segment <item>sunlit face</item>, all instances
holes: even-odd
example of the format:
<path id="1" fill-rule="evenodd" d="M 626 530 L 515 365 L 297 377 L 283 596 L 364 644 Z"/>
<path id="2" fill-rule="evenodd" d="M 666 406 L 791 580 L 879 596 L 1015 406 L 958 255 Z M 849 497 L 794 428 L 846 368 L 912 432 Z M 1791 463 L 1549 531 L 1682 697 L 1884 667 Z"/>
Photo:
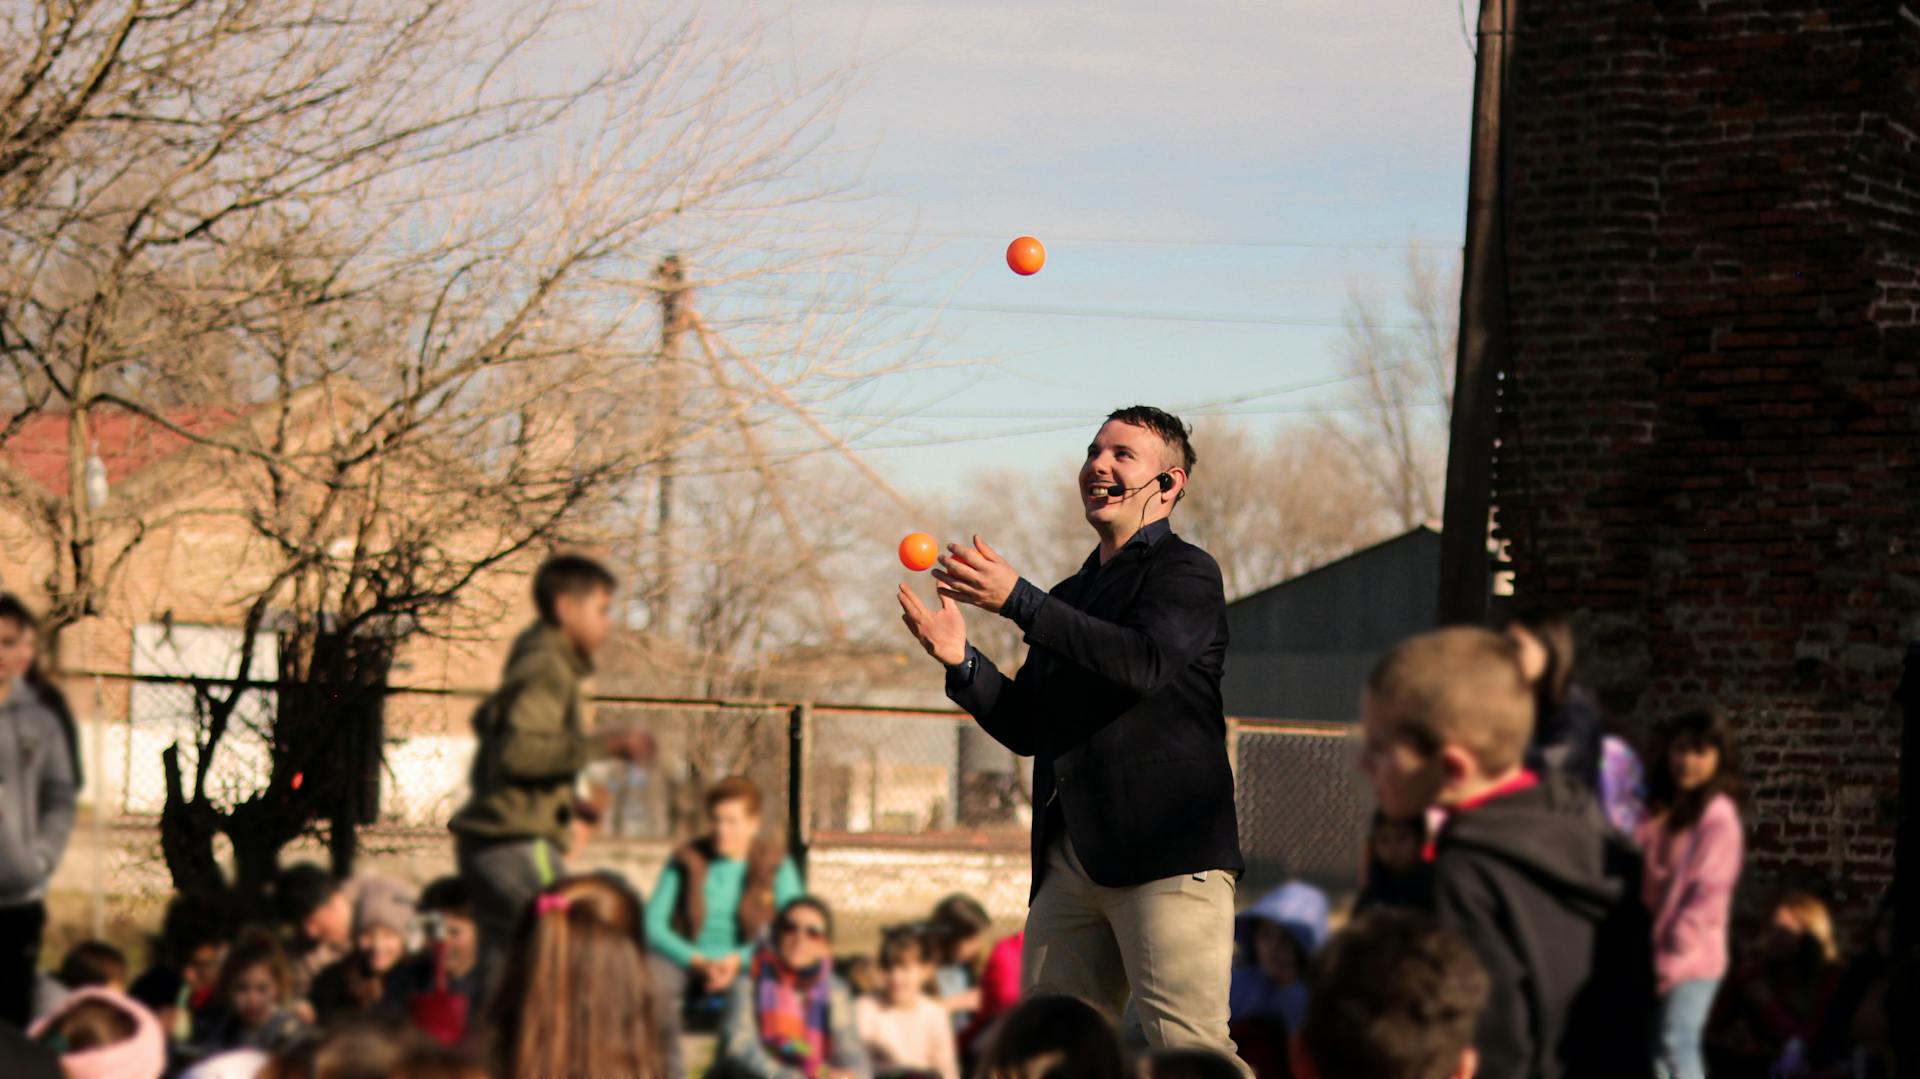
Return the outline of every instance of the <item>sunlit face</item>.
<path id="1" fill-rule="evenodd" d="M 477 931 L 473 919 L 462 915 L 446 914 L 443 919 L 441 933 L 442 959 L 450 976 L 462 977 L 473 968 L 477 960 Z"/>
<path id="2" fill-rule="evenodd" d="M 378 975 L 390 971 L 399 961 L 405 953 L 405 937 L 388 926 L 370 926 L 363 929 L 355 935 L 355 948 L 367 957 L 369 967 Z"/>
<path id="3" fill-rule="evenodd" d="M 1109 525 L 1136 524 L 1143 518 L 1150 523 L 1170 512 L 1173 494 L 1161 492 L 1154 482 L 1156 476 L 1166 470 L 1171 451 L 1159 436 L 1148 429 L 1117 421 L 1107 421 L 1096 434 L 1077 476 L 1086 519 L 1099 530 Z M 1108 494 L 1106 489 L 1117 482 L 1131 493 L 1118 497 Z"/>
<path id="4" fill-rule="evenodd" d="M 922 956 L 915 954 L 884 971 L 886 991 L 890 1000 L 897 1004 L 907 1004 L 922 996 L 933 970 Z"/>
<path id="5" fill-rule="evenodd" d="M 280 1004 L 278 987 L 269 966 L 258 963 L 239 972 L 231 983 L 228 1005 L 235 1019 L 244 1027 L 255 1028 L 265 1024 Z"/>
<path id="6" fill-rule="evenodd" d="M 0 618 L 0 696 L 4 695 L 6 687 L 11 681 L 20 677 L 30 668 L 35 654 L 36 635 L 33 629 L 11 618 Z"/>
<path id="7" fill-rule="evenodd" d="M 1529 685 L 1536 685 L 1545 677 L 1550 659 L 1548 649 L 1540 639 L 1522 624 L 1514 623 L 1507 628 L 1506 634 L 1516 647 L 1518 661 L 1525 679 Z"/>
<path id="8" fill-rule="evenodd" d="M 752 845 L 759 834 L 762 822 L 760 815 L 751 811 L 744 799 L 732 799 L 715 804 L 709 812 L 708 819 L 716 851 L 722 858 L 745 859 L 751 851 Z"/>
<path id="9" fill-rule="evenodd" d="M 1429 807 L 1437 804 L 1446 778 L 1440 754 L 1421 754 L 1403 738 L 1392 734 L 1391 719 L 1370 693 L 1363 693 L 1361 710 L 1364 741 L 1360 761 L 1361 768 L 1370 780 L 1379 806 L 1387 816 L 1398 819 L 1412 819 L 1424 814 Z"/>
<path id="10" fill-rule="evenodd" d="M 561 632 L 578 651 L 589 656 L 596 654 L 611 636 L 613 628 L 612 609 L 613 595 L 608 589 L 598 588 L 585 593 L 560 595 L 555 599 L 554 608 L 555 619 Z"/>
<path id="11" fill-rule="evenodd" d="M 1256 925 L 1253 941 L 1256 961 L 1268 979 L 1276 986 L 1289 986 L 1300 980 L 1302 973 L 1297 943 L 1284 927 L 1276 923 L 1263 921 Z"/>
<path id="12" fill-rule="evenodd" d="M 1698 790 L 1711 783 L 1717 774 L 1720 763 L 1720 754 L 1717 748 L 1692 738 L 1678 738 L 1669 748 L 1667 763 L 1675 785 L 1683 791 Z"/>
<path id="13" fill-rule="evenodd" d="M 794 907 L 781 917 L 777 930 L 777 944 L 782 960 L 792 970 L 804 970 L 812 967 L 828 958 L 830 947 L 825 921 L 819 912 L 807 907 Z"/>

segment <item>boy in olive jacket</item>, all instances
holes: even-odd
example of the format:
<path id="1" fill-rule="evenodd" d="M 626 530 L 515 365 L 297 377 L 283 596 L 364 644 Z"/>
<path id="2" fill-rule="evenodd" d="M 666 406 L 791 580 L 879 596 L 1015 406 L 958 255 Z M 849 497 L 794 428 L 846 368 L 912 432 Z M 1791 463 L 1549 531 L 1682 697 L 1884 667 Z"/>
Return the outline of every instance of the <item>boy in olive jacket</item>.
<path id="1" fill-rule="evenodd" d="M 500 686 L 478 707 L 473 720 L 478 743 L 470 778 L 471 796 L 450 822 L 460 874 L 468 887 L 479 938 L 483 979 L 493 976 L 524 910 L 540 892 L 563 875 L 562 857 L 569 845 L 577 774 L 598 754 L 634 758 L 641 736 L 631 731 L 611 732 L 595 739 L 582 728 L 580 682 L 592 671 L 592 657 L 610 636 L 614 577 L 600 563 L 578 556 L 557 556 L 543 563 L 534 576 L 534 595 L 540 618 L 514 641 Z"/>

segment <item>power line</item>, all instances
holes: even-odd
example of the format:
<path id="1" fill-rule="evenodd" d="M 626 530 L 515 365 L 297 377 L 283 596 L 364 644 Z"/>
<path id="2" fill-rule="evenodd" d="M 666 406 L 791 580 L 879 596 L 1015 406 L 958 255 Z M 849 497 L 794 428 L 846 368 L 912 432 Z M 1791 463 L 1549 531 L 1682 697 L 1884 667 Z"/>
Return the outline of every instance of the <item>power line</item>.
<path id="1" fill-rule="evenodd" d="M 1169 310 L 1130 310 L 1114 308 L 1078 308 L 1059 306 L 945 302 L 917 299 L 821 300 L 749 290 L 736 290 L 763 298 L 816 306 L 825 303 L 850 311 L 878 307 L 969 313 L 1003 314 L 1038 317 L 1057 317 L 1229 325 L 1252 325 L 1297 328 L 1357 328 L 1399 330 L 1416 330 L 1424 328 L 1420 323 L 1361 322 L 1326 317 L 1296 316 L 1261 316 L 1249 314 Z"/>
<path id="2" fill-rule="evenodd" d="M 1041 237 L 1049 246 L 1072 244 L 1115 246 L 1205 247 L 1255 249 L 1407 251 L 1412 250 L 1451 250 L 1460 244 L 1430 244 L 1417 241 L 1390 242 L 1370 241 L 1312 241 L 1181 239 L 1158 237 L 1123 237 L 1055 234 Z M 912 238 L 991 241 L 1004 244 L 1012 235 L 999 235 L 985 232 L 867 229 L 866 234 Z"/>

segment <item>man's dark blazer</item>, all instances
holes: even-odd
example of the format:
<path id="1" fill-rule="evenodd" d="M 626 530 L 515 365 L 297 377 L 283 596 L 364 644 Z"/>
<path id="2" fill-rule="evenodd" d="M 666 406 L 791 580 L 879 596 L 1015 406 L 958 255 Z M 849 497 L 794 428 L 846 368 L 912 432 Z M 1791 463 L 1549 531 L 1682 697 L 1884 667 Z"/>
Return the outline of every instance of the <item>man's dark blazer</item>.
<path id="1" fill-rule="evenodd" d="M 1102 567 L 1096 552 L 1078 572 L 1043 596 L 1022 623 L 1031 650 L 1025 664 L 1011 681 L 978 652 L 970 682 L 959 667 L 949 674 L 948 695 L 996 739 L 1017 754 L 1034 756 L 1033 887 L 1038 892 L 1050 842 L 1048 802 L 1056 796 L 1074 847 L 1092 881 L 1112 888 L 1211 870 L 1241 870 L 1232 774 L 1226 749 L 1221 680 L 1228 635 L 1222 578 L 1214 558 L 1155 521 Z"/>

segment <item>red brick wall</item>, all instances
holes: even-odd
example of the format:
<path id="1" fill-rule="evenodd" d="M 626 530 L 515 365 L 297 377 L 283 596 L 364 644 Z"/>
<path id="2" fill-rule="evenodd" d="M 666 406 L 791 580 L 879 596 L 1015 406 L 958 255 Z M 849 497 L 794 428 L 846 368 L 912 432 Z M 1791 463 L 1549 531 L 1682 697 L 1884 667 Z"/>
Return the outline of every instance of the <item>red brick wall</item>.
<path id="1" fill-rule="evenodd" d="M 1594 684 L 1640 725 L 1693 704 L 1718 703 L 1737 716 L 1749 771 L 1750 894 L 1787 881 L 1816 883 L 1848 904 L 1872 900 L 1890 877 L 1898 727 L 1889 703 L 1905 639 L 1920 638 L 1920 112 L 1920 25 L 1894 2 L 1525 2 L 1523 3 L 1512 72 L 1509 255 L 1514 354 L 1503 392 L 1496 474 L 1497 529 L 1510 543 L 1518 593 L 1578 609 Z"/>

